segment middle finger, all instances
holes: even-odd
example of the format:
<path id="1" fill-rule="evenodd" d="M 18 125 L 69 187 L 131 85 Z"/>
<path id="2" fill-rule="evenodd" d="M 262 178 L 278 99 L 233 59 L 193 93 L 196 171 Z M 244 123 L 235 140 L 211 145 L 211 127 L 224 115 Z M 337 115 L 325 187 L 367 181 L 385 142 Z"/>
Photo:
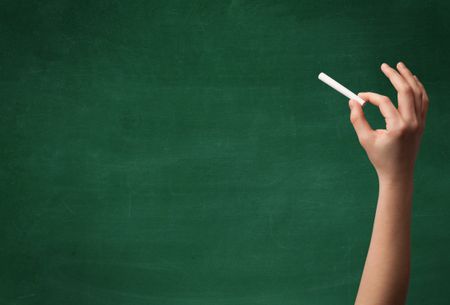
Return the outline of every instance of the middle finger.
<path id="1" fill-rule="evenodd" d="M 413 76 L 413 75 L 403 62 L 398 62 L 397 67 L 400 73 L 408 83 L 411 87 L 414 93 L 415 99 L 415 106 L 416 116 L 419 117 L 422 110 L 421 108 L 422 100 L 422 96 L 421 90 Z"/>
<path id="2" fill-rule="evenodd" d="M 398 93 L 398 107 L 399 111 L 404 119 L 408 121 L 416 120 L 415 104 L 413 92 L 408 83 L 397 71 L 385 63 L 381 65 L 382 72 L 387 76 L 394 87 Z"/>

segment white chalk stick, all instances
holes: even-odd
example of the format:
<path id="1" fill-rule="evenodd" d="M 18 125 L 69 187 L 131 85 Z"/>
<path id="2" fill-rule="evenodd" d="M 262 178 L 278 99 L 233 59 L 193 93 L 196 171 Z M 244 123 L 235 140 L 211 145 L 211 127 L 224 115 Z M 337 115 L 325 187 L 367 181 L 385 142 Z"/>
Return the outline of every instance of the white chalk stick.
<path id="1" fill-rule="evenodd" d="M 350 99 L 353 99 L 357 101 L 363 106 L 366 101 L 365 101 L 357 95 L 327 75 L 325 73 L 321 72 L 318 77 L 321 81 L 322 81 L 342 94 Z"/>

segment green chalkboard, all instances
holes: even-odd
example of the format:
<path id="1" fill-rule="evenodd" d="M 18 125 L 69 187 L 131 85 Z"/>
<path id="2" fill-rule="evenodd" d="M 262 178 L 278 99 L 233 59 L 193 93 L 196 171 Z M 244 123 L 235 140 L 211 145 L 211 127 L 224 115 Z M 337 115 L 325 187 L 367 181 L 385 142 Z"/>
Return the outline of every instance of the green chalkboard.
<path id="1" fill-rule="evenodd" d="M 450 241 L 449 226 L 450 143 L 449 60 L 450 6 L 447 1 L 387 1 L 217 0 L 120 1 L 54 0 L 48 1 L 2 0 L 0 8 L 0 304 L 120 304 L 195 305 L 353 304 L 369 241 L 378 189 L 375 173 L 358 141 L 349 120 L 348 99 L 331 90 L 316 78 L 323 71 L 357 92 L 374 91 L 396 98 L 394 90 L 379 69 L 381 62 L 405 61 L 428 88 L 431 101 L 427 127 L 417 165 L 414 199 L 412 274 L 408 304 L 447 304 Z M 382 126 L 383 120 L 373 106 L 365 108 L 374 126 Z"/>

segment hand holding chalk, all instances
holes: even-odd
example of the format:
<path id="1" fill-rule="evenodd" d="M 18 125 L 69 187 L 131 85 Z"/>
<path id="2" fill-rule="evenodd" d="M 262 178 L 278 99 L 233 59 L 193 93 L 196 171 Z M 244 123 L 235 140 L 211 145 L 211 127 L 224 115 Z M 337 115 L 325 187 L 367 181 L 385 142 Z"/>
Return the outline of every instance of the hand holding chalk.
<path id="1" fill-rule="evenodd" d="M 356 102 L 350 104 L 350 120 L 358 137 L 360 143 L 366 152 L 377 173 L 380 180 L 395 182 L 399 180 L 409 179 L 413 176 L 414 165 L 424 128 L 429 102 L 427 93 L 423 85 L 403 63 L 399 63 L 396 70 L 386 64 L 381 65 L 382 71 L 397 91 L 397 108 L 390 98 L 384 95 L 372 92 L 359 92 L 360 97 L 378 108 L 385 120 L 386 128 L 373 129 L 364 114 L 362 107 Z"/>
<path id="2" fill-rule="evenodd" d="M 362 107 L 365 103 L 365 101 L 357 95 L 327 75 L 325 73 L 321 72 L 318 77 L 319 79 L 345 96 L 351 99 L 358 101 L 361 105 Z"/>

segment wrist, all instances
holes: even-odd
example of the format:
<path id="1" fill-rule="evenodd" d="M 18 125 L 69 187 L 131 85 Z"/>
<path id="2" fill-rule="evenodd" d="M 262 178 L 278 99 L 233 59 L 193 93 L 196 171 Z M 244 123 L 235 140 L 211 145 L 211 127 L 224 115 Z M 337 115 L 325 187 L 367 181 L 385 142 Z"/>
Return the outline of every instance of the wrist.
<path id="1" fill-rule="evenodd" d="M 413 183 L 414 171 L 415 163 L 411 163 L 406 165 L 401 166 L 397 166 L 381 170 L 376 169 L 375 167 L 379 182 L 388 185 L 407 185 Z"/>
<path id="2" fill-rule="evenodd" d="M 378 174 L 378 179 L 380 187 L 381 186 L 392 188 L 400 188 L 404 189 L 406 188 L 410 188 L 412 189 L 414 181 L 413 172 L 404 172 L 400 174 L 392 174 L 388 175 L 384 174 Z"/>

